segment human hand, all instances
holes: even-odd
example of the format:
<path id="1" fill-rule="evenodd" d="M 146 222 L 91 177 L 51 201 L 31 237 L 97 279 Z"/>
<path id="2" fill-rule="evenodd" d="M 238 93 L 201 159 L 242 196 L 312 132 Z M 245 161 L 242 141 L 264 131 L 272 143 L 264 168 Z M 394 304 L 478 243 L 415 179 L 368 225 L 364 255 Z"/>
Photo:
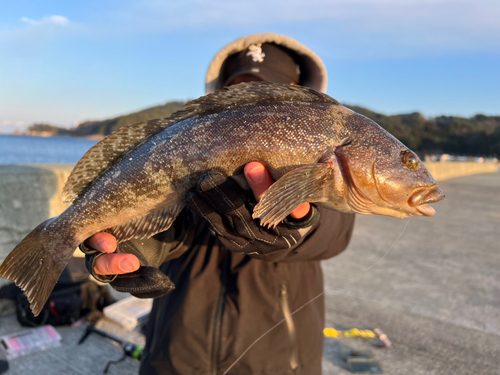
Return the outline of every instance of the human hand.
<path id="1" fill-rule="evenodd" d="M 95 259 L 94 264 L 94 272 L 99 275 L 115 275 L 133 272 L 139 269 L 140 265 L 139 259 L 134 254 L 119 253 L 115 253 L 117 246 L 117 239 L 112 235 L 105 232 L 101 232 L 90 237 L 85 241 L 85 245 L 105 254 Z"/>
<path id="2" fill-rule="evenodd" d="M 90 273 L 99 281 L 110 284 L 116 291 L 129 293 L 139 298 L 158 298 L 171 292 L 175 287 L 169 277 L 158 269 L 164 254 L 165 244 L 160 238 L 151 238 L 148 242 L 148 246 L 139 250 L 132 241 L 122 244 L 121 250 L 126 253 L 109 253 L 117 250 L 117 242 L 115 237 L 108 233 L 98 233 L 80 245 L 80 249 L 86 254 L 86 266 Z M 169 232 L 164 232 L 163 235 L 169 236 Z M 159 242 L 160 246 L 154 244 Z M 140 262 L 138 257 L 142 259 Z"/>
<path id="3" fill-rule="evenodd" d="M 319 212 L 316 207 L 306 203 L 296 208 L 286 220 L 275 228 L 267 228 L 260 225 L 259 221 L 252 218 L 252 200 L 248 199 L 248 195 L 233 179 L 229 178 L 223 173 L 216 170 L 211 170 L 204 173 L 200 178 L 195 189 L 193 189 L 187 194 L 186 203 L 191 209 L 203 217 L 217 235 L 222 244 L 229 250 L 246 253 L 256 258 L 275 261 L 284 257 L 291 251 L 319 218 Z M 263 164 L 256 162 L 251 162 L 244 167 L 244 175 L 252 190 L 255 200 L 259 200 L 263 194 L 273 183 L 273 179 Z"/>

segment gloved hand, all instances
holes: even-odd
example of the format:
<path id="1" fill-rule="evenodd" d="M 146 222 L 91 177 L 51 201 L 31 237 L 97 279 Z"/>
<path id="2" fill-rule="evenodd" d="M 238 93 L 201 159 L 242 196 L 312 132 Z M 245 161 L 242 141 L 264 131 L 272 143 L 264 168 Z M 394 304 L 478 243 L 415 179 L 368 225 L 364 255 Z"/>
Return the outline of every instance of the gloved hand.
<path id="1" fill-rule="evenodd" d="M 253 207 L 257 202 L 252 193 L 245 192 L 235 181 L 215 169 L 204 173 L 198 182 L 197 187 L 189 192 L 186 198 L 187 205 L 194 211 L 203 217 L 218 236 L 220 241 L 227 249 L 237 252 L 243 252 L 255 258 L 270 260 L 281 257 L 292 249 L 302 238 L 305 231 L 299 230 L 312 227 L 319 219 L 319 212 L 316 206 L 312 205 L 309 213 L 300 220 L 294 220 L 289 217 L 274 229 L 269 229 L 261 226 L 258 220 L 252 219 Z"/>
<path id="2" fill-rule="evenodd" d="M 79 247 L 86 255 L 86 265 L 87 269 L 96 280 L 110 284 L 114 289 L 120 292 L 127 292 L 139 298 L 158 298 L 171 292 L 175 287 L 174 283 L 162 272 L 158 268 L 161 264 L 165 256 L 170 250 L 172 246 L 174 232 L 172 227 L 172 230 L 158 234 L 147 240 L 132 240 L 119 244 L 117 252 L 112 255 L 118 256 L 122 260 L 130 254 L 132 254 L 140 260 L 140 266 L 136 271 L 117 274 L 104 275 L 96 273 L 95 263 L 102 257 L 110 254 L 92 248 L 83 243 Z M 118 267 L 123 270 L 124 266 L 118 263 Z M 98 243 L 95 247 L 100 247 L 102 243 Z M 133 264 L 129 264 L 129 266 L 136 268 Z"/>

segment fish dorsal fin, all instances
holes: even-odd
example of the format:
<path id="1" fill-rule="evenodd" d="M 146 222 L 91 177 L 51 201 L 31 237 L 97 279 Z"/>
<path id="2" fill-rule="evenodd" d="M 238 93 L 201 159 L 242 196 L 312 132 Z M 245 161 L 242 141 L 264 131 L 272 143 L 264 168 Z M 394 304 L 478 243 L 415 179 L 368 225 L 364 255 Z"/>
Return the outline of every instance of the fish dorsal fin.
<path id="1" fill-rule="evenodd" d="M 185 108 L 175 113 L 171 118 L 177 117 L 182 120 L 197 115 L 201 115 L 220 111 L 221 108 L 229 109 L 233 106 L 252 104 L 256 102 L 275 101 L 319 102 L 329 103 L 339 105 L 341 104 L 331 97 L 323 93 L 318 92 L 308 87 L 279 84 L 267 82 L 246 82 L 230 86 L 192 101 L 186 104 Z"/>
<path id="2" fill-rule="evenodd" d="M 119 156 L 132 146 L 144 138 L 162 128 L 171 124 L 173 121 L 168 118 L 139 123 L 122 127 L 108 136 L 88 150 L 78 162 L 72 171 L 63 189 L 63 198 L 64 202 L 71 202 L 81 193 L 83 189 L 113 162 Z"/>
<path id="3" fill-rule="evenodd" d="M 306 87 L 278 84 L 266 82 L 245 82 L 225 88 L 187 103 L 185 107 L 168 118 L 148 121 L 123 127 L 114 132 L 88 150 L 75 166 L 69 177 L 63 190 L 63 201 L 72 203 L 92 181 L 121 155 L 142 140 L 163 128 L 192 117 L 204 115 L 230 109 L 234 106 L 253 104 L 257 102 L 289 101 L 304 102 L 321 102 L 339 105 L 339 102 L 327 95 Z"/>

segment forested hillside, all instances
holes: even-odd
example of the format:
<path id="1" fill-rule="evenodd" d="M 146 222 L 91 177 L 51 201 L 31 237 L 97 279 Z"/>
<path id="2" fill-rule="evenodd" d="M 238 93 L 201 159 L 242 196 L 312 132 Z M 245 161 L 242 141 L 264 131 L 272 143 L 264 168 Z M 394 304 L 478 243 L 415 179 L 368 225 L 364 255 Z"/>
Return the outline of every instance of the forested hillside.
<path id="1" fill-rule="evenodd" d="M 428 119 L 418 113 L 388 116 L 377 113 L 358 106 L 347 106 L 361 114 L 374 120 L 410 148 L 422 154 L 429 153 L 444 153 L 469 156 L 494 156 L 500 159 L 500 116 L 492 116 L 478 115 L 468 118 L 449 116 L 442 116 Z"/>
<path id="2" fill-rule="evenodd" d="M 173 113 L 180 109 L 185 102 L 169 102 L 163 105 L 153 107 L 137 112 L 122 116 L 107 120 L 99 121 L 90 121 L 82 123 L 72 130 L 73 136 L 85 136 L 97 134 L 107 135 L 120 128 L 126 125 L 147 121 L 153 119 L 169 117 Z"/>
<path id="3" fill-rule="evenodd" d="M 422 156 L 427 153 L 434 154 L 445 153 L 457 155 L 495 157 L 500 158 L 500 116 L 492 116 L 478 115 L 468 118 L 449 116 L 442 116 L 434 118 L 426 118 L 419 113 L 386 116 L 359 106 L 346 106 L 375 121 L 413 150 L 417 152 Z M 46 124 L 36 124 L 28 129 L 27 134 L 35 135 L 39 132 L 51 132 L 55 135 L 78 136 L 106 135 L 123 126 L 153 119 L 167 117 L 182 107 L 183 102 L 174 101 L 137 112 L 107 120 L 85 122 L 72 129 L 59 128 Z"/>

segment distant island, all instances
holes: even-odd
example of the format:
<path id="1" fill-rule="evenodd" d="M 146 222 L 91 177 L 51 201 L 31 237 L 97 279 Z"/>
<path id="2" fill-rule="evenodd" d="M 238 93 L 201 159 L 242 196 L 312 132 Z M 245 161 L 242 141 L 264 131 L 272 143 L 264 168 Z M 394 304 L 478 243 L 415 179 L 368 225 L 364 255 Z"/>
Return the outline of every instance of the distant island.
<path id="1" fill-rule="evenodd" d="M 101 139 L 110 134 L 114 131 L 124 126 L 159 118 L 166 118 L 181 108 L 186 102 L 173 101 L 162 105 L 156 106 L 143 110 L 122 116 L 117 117 L 110 119 L 98 121 L 87 121 L 79 124 L 73 128 L 63 128 L 49 124 L 43 123 L 36 123 L 32 125 L 23 133 L 17 131 L 12 134 L 22 135 L 28 135 L 45 137 L 56 136 L 60 136 L 81 137 L 89 139 Z"/>
<path id="2" fill-rule="evenodd" d="M 375 121 L 410 148 L 421 155 L 430 154 L 448 154 L 500 158 L 500 116 L 488 116 L 479 114 L 469 118 L 453 116 L 441 116 L 433 118 L 426 118 L 418 112 L 413 113 L 387 116 L 367 109 L 363 107 L 346 105 L 349 108 Z M 38 136 L 60 136 L 83 137 L 93 139 L 100 139 L 123 126 L 159 118 L 165 118 L 180 109 L 186 103 L 178 101 L 174 101 L 164 104 L 126 115 L 102 121 L 88 121 L 80 124 L 74 128 L 68 129 L 48 124 L 32 124 L 24 134 Z"/>

